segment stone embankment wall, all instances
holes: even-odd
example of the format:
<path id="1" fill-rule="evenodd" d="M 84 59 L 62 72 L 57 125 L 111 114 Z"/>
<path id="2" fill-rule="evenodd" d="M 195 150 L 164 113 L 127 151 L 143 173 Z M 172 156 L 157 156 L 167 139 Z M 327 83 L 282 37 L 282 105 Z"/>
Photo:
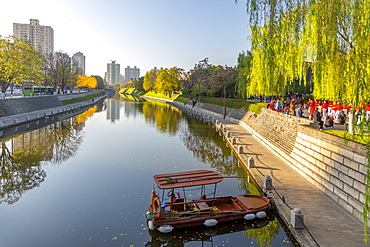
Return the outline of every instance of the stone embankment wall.
<path id="1" fill-rule="evenodd" d="M 95 94 L 100 91 L 92 91 L 94 92 L 78 93 L 74 93 L 64 94 L 52 96 L 37 96 L 17 98 L 5 99 L 0 100 L 0 129 L 10 127 L 21 124 L 33 121 L 63 113 L 66 113 L 70 111 L 76 111 L 80 108 L 85 108 L 86 106 L 90 106 L 97 103 L 101 100 L 105 98 L 109 94 L 102 95 L 90 100 L 73 104 L 63 105 L 61 100 L 64 100 L 83 97 L 89 94 Z"/>
<path id="2" fill-rule="evenodd" d="M 50 108 L 62 106 L 63 105 L 57 96 L 36 96 L 34 97 L 28 97 L 16 98 L 4 99 L 0 100 L 0 117 L 5 117 L 29 112 L 42 110 Z"/>
<path id="3" fill-rule="evenodd" d="M 73 98 L 83 97 L 87 95 L 97 93 L 97 91 L 92 92 L 80 93 L 72 93 L 56 95 L 44 96 L 38 96 L 15 98 L 8 98 L 0 100 L 0 118 L 10 116 L 32 112 L 37 111 L 41 111 L 47 109 L 64 106 L 63 105 L 60 100 L 67 100 Z"/>
<path id="4" fill-rule="evenodd" d="M 365 186 L 365 178 L 367 170 L 366 161 L 366 146 L 350 141 L 345 143 L 343 139 L 320 131 L 309 126 L 310 122 L 306 119 L 280 113 L 266 109 L 262 109 L 261 113 L 257 115 L 240 109 L 238 114 L 233 110 L 227 109 L 227 116 L 239 119 L 239 123 L 249 131 L 280 158 L 293 169 L 307 179 L 311 184 L 324 193 L 337 204 L 361 221 L 362 221 Z M 198 106 L 208 111 L 212 111 L 222 115 L 224 110 L 223 107 L 212 106 L 205 104 L 199 104 Z M 243 113 L 244 117 L 240 117 Z"/>

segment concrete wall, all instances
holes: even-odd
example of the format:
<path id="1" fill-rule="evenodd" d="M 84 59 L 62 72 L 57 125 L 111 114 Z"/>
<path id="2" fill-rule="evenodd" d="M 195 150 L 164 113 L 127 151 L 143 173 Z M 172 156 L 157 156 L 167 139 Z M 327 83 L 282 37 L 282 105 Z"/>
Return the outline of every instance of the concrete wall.
<path id="1" fill-rule="evenodd" d="M 12 98 L 8 99 L 4 99 L 0 100 L 0 117 L 6 117 L 19 114 L 47 109 L 50 108 L 62 106 L 61 102 L 57 96 L 34 96 L 32 97 Z"/>

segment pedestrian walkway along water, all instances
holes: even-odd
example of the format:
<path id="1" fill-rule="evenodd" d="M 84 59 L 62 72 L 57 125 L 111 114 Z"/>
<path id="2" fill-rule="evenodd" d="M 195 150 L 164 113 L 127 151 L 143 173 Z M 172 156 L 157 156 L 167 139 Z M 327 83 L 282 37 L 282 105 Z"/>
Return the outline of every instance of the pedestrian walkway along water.
<path id="1" fill-rule="evenodd" d="M 217 121 L 222 125 L 218 125 L 223 132 L 227 141 L 245 166 L 254 177 L 262 188 L 265 175 L 271 176 L 273 188 L 266 193 L 273 198 L 278 212 L 286 222 L 299 243 L 303 246 L 319 246 L 323 247 L 340 246 L 367 246 L 363 240 L 363 224 L 343 210 L 333 202 L 325 195 L 312 186 L 306 179 L 293 170 L 280 159 L 274 153 L 252 134 L 252 131 L 244 124 L 239 124 L 238 120 L 228 118 L 223 120 L 222 115 L 187 105 L 174 103 L 179 107 L 205 118 L 212 118 L 213 121 Z M 304 228 L 300 229 L 294 229 L 290 223 L 292 209 L 297 209 L 301 210 L 303 217 Z M 248 168 L 248 158 L 253 157 L 255 168 Z M 234 143 L 231 142 L 233 137 Z"/>

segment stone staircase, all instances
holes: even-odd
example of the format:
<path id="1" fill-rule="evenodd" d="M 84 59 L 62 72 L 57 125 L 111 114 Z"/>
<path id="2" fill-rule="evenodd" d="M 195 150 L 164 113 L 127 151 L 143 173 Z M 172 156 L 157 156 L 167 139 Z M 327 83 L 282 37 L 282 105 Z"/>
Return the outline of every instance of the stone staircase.
<path id="1" fill-rule="evenodd" d="M 298 118 L 294 116 L 266 109 L 261 109 L 261 113 L 257 115 L 253 113 L 249 112 L 240 120 L 250 126 L 253 130 L 281 151 L 288 155 L 292 153 L 296 139 L 297 135 L 297 125 L 309 125 L 311 122 L 304 118 Z M 271 121 L 272 118 L 275 121 Z"/>

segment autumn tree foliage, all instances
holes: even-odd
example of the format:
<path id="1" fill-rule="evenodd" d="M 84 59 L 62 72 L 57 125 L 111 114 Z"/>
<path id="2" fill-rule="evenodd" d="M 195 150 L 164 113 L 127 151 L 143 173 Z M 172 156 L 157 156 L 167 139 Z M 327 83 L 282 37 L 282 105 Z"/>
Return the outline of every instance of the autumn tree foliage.
<path id="1" fill-rule="evenodd" d="M 143 79 L 143 86 L 144 90 L 154 90 L 165 94 L 166 95 L 170 95 L 175 91 L 181 89 L 181 83 L 183 79 L 184 70 L 181 68 L 175 67 L 171 67 L 173 68 L 166 68 L 156 71 L 158 70 L 152 70 L 147 72 Z"/>
<path id="2" fill-rule="evenodd" d="M 77 78 L 76 86 L 79 87 L 96 88 L 98 85 L 97 80 L 94 76 L 78 75 L 78 80 Z"/>
<path id="3" fill-rule="evenodd" d="M 4 38 L 0 38 L 0 85 L 2 89 L 3 94 L 12 82 L 16 82 L 20 83 L 25 81 L 31 83 L 40 83 L 42 78 L 42 74 L 41 69 L 44 63 L 43 56 L 40 52 L 28 44 L 17 39 L 12 37 L 8 37 Z"/>
<path id="4" fill-rule="evenodd" d="M 154 70 L 154 69 L 147 72 L 144 77 L 144 81 L 143 86 L 144 90 L 148 91 L 150 90 L 154 90 L 155 88 L 157 74 L 157 70 Z"/>

